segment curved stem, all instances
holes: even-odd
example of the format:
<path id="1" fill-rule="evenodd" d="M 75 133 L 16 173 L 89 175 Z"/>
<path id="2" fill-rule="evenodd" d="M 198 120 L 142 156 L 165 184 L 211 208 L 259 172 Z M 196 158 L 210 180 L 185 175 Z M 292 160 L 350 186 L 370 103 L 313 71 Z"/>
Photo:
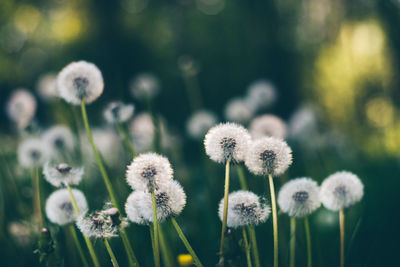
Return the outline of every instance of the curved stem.
<path id="1" fill-rule="evenodd" d="M 68 227 L 72 236 L 79 254 L 82 262 L 85 267 L 89 267 L 89 266 L 84 253 L 82 247 L 80 243 L 75 229 L 72 223 Z"/>
<path id="2" fill-rule="evenodd" d="M 117 123 L 117 129 L 119 133 L 126 148 L 127 149 L 128 149 L 130 153 L 133 158 L 137 156 L 137 154 L 131 141 L 129 137 L 129 134 L 127 133 L 125 128 L 123 124 L 121 123 Z"/>
<path id="3" fill-rule="evenodd" d="M 290 267 L 294 267 L 295 265 L 295 253 L 296 235 L 296 221 L 295 217 L 291 217 L 290 220 Z"/>
<path id="4" fill-rule="evenodd" d="M 272 211 L 273 219 L 273 225 L 274 245 L 274 267 L 278 267 L 278 230 L 277 213 L 276 202 L 275 191 L 274 187 L 273 178 L 271 174 L 268 175 L 269 181 L 270 192 L 271 198 Z"/>
<path id="5" fill-rule="evenodd" d="M 230 163 L 229 159 L 226 163 L 225 172 L 225 178 L 224 197 L 224 204 L 223 217 L 221 233 L 221 238 L 219 254 L 220 258 L 219 263 L 222 267 L 224 264 L 224 258 L 223 260 L 224 252 L 224 240 L 226 228 L 227 221 L 228 199 L 229 192 L 230 170 Z"/>
<path id="6" fill-rule="evenodd" d="M 186 238 L 184 234 L 176 221 L 174 217 L 171 218 L 172 223 L 176 230 L 180 238 L 188 251 L 192 257 L 195 265 L 199 267 L 203 267 L 203 266 L 196 254 L 192 248 L 190 244 Z"/>
<path id="7" fill-rule="evenodd" d="M 345 232 L 344 217 L 344 213 L 343 209 L 340 209 L 339 214 L 340 233 L 340 266 L 343 267 L 344 267 L 344 261 L 345 263 L 344 254 L 344 238 Z"/>
<path id="8" fill-rule="evenodd" d="M 248 189 L 244 173 L 243 169 L 241 165 L 237 165 L 237 170 L 238 174 L 241 187 L 242 190 L 246 190 Z"/>
<path id="9" fill-rule="evenodd" d="M 154 236 L 154 263 L 156 267 L 159 267 L 160 265 L 159 245 L 159 235 L 158 224 L 157 211 L 155 195 L 154 191 L 152 191 L 151 194 L 152 204 L 153 212 L 153 216 Z"/>
<path id="10" fill-rule="evenodd" d="M 260 262 L 258 248 L 257 244 L 256 235 L 255 231 L 254 226 L 248 226 L 248 230 L 249 232 L 251 245 L 253 257 L 253 262 L 254 262 L 256 267 L 261 267 Z"/>
<path id="11" fill-rule="evenodd" d="M 119 265 L 110 245 L 109 244 L 108 240 L 106 239 L 104 239 L 104 242 L 107 249 L 108 253 L 110 256 L 112 263 L 114 267 L 119 267 Z"/>
<path id="12" fill-rule="evenodd" d="M 162 255 L 163 265 L 167 267 L 173 267 L 175 266 L 172 258 L 171 255 L 169 248 L 165 239 L 161 225 L 159 225 L 159 238 L 161 250 Z"/>
<path id="13" fill-rule="evenodd" d="M 242 228 L 242 232 L 244 244 L 246 256 L 247 264 L 248 267 L 252 267 L 252 265 L 250 255 L 250 248 L 246 232 L 246 230 L 243 226 Z"/>
<path id="14" fill-rule="evenodd" d="M 35 208 L 37 219 L 39 224 L 39 228 L 40 230 L 43 226 L 43 218 L 41 206 L 40 187 L 39 173 L 39 169 L 37 166 L 34 170 L 34 177 L 35 191 Z"/>
<path id="15" fill-rule="evenodd" d="M 134 253 L 131 245 L 129 241 L 128 237 L 124 228 L 121 228 L 120 231 L 120 235 L 124 246 L 128 256 L 129 265 L 131 266 L 138 267 L 139 265 L 138 261 Z"/>

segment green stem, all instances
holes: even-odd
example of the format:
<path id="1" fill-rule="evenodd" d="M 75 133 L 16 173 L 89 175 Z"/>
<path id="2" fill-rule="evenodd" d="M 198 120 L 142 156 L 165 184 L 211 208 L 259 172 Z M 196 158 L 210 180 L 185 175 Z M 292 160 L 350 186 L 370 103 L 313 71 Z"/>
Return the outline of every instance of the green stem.
<path id="1" fill-rule="evenodd" d="M 344 240 L 345 232 L 344 217 L 344 213 L 343 209 L 340 209 L 339 214 L 340 233 L 340 266 L 343 267 L 344 267 L 344 261 L 345 263 L 344 254 Z"/>
<path id="2" fill-rule="evenodd" d="M 110 245 L 109 244 L 108 240 L 106 239 L 104 239 L 104 242 L 107 249 L 108 253 L 110 256 L 112 263 L 114 267 L 119 267 L 119 265 Z"/>
<path id="3" fill-rule="evenodd" d="M 95 252 L 92 244 L 90 240 L 84 235 L 83 234 L 84 239 L 89 251 L 91 257 L 93 262 L 96 267 L 100 267 L 99 261 L 97 256 Z M 70 186 L 67 184 L 66 186 L 69 194 L 74 211 L 77 216 L 81 215 L 80 214 L 80 212 L 76 202 L 75 197 L 74 197 Z"/>
<path id="4" fill-rule="evenodd" d="M 278 225 L 277 216 L 276 199 L 274 185 L 273 178 L 271 174 L 268 174 L 270 191 L 271 201 L 272 208 L 273 222 L 273 226 L 274 246 L 274 267 L 278 267 Z"/>
<path id="5" fill-rule="evenodd" d="M 153 257 L 154 259 L 156 258 L 155 247 L 154 232 L 154 227 L 153 225 L 149 225 L 149 229 L 151 240 L 152 249 L 153 253 Z"/>
<path id="6" fill-rule="evenodd" d="M 42 229 L 44 224 L 43 223 L 43 218 L 41 206 L 40 188 L 39 169 L 37 166 L 34 170 L 34 174 L 35 180 L 34 178 L 35 184 L 35 209 L 37 218 L 39 225 L 39 229 Z"/>
<path id="7" fill-rule="evenodd" d="M 310 228 L 309 224 L 309 220 L 307 216 L 304 219 L 305 230 L 306 234 L 307 248 L 307 252 L 308 262 L 307 267 L 311 267 L 312 265 L 312 254 L 311 239 Z"/>
<path id="8" fill-rule="evenodd" d="M 241 165 L 237 165 L 237 170 L 238 174 L 241 187 L 242 190 L 247 190 L 248 188 L 245 177 L 243 169 Z"/>
<path id="9" fill-rule="evenodd" d="M 225 178 L 224 197 L 224 204 L 223 217 L 221 233 L 221 238 L 219 254 L 220 258 L 219 262 L 220 266 L 224 266 L 224 258 L 223 260 L 224 252 L 224 241 L 226 228 L 227 220 L 228 202 L 230 175 L 230 162 L 229 159 L 226 163 L 225 172 Z"/>
<path id="10" fill-rule="evenodd" d="M 126 130 L 123 124 L 121 123 L 117 123 L 117 129 L 122 140 L 126 148 L 127 149 L 128 149 L 130 153 L 133 158 L 137 156 L 137 154 Z"/>
<path id="11" fill-rule="evenodd" d="M 68 227 L 70 231 L 71 236 L 72 236 L 79 254 L 82 262 L 85 267 L 89 267 L 89 266 L 82 248 L 80 243 L 75 229 L 72 223 Z"/>
<path id="12" fill-rule="evenodd" d="M 130 243 L 126 232 L 124 228 L 121 228 L 120 231 L 120 235 L 124 246 L 128 256 L 129 265 L 131 266 L 138 267 L 139 265 L 139 263 L 133 251 L 133 249 Z"/>
<path id="13" fill-rule="evenodd" d="M 167 245 L 163 231 L 161 225 L 159 225 L 159 238 L 162 256 L 162 261 L 163 259 L 164 266 L 169 267 L 174 267 L 175 265 L 171 256 L 171 254 Z"/>
<path id="14" fill-rule="evenodd" d="M 244 244 L 246 255 L 247 265 L 248 267 L 252 267 L 252 265 L 250 255 L 250 248 L 246 232 L 246 230 L 243 226 L 242 228 L 242 232 Z"/>
<path id="15" fill-rule="evenodd" d="M 171 221 L 177 232 L 180 238 L 188 251 L 192 257 L 195 265 L 199 267 L 203 267 L 203 266 L 198 257 L 192 248 L 190 244 L 186 238 L 184 234 L 176 221 L 174 217 L 173 218 L 172 216 Z"/>
<path id="16" fill-rule="evenodd" d="M 291 217 L 290 220 L 290 267 L 294 267 L 295 265 L 295 253 L 296 235 L 296 221 L 295 217 Z"/>
<path id="17" fill-rule="evenodd" d="M 159 267 L 160 265 L 159 245 L 159 235 L 158 224 L 157 213 L 156 200 L 154 191 L 152 191 L 151 194 L 152 201 L 153 215 L 154 236 L 154 262 L 156 267 Z"/>
<path id="18" fill-rule="evenodd" d="M 248 230 L 249 232 L 251 245 L 253 257 L 253 261 L 254 261 L 256 267 L 261 267 L 260 262 L 258 249 L 256 237 L 256 233 L 254 227 L 255 226 L 248 226 Z"/>

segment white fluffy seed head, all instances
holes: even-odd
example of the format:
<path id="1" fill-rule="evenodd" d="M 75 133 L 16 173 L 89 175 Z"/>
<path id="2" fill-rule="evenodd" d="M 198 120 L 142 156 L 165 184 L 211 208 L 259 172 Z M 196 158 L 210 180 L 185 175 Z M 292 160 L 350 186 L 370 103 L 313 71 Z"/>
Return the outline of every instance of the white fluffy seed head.
<path id="1" fill-rule="evenodd" d="M 158 94 L 160 90 L 160 86 L 158 78 L 154 75 L 150 73 L 144 73 L 137 75 L 132 81 L 130 87 L 132 93 L 134 97 L 140 100 L 152 99 L 153 98 Z"/>
<path id="2" fill-rule="evenodd" d="M 270 207 L 261 201 L 259 197 L 255 194 L 248 191 L 241 190 L 229 194 L 228 199 L 227 226 L 233 228 L 241 227 L 250 225 L 253 226 L 257 225 L 266 221 L 270 213 Z M 224 200 L 225 199 L 221 199 L 218 212 L 221 221 L 223 220 Z"/>
<path id="3" fill-rule="evenodd" d="M 66 189 L 61 189 L 52 193 L 48 198 L 46 202 L 46 208 L 45 206 L 47 216 L 50 221 L 59 225 L 63 225 L 74 222 L 77 217 L 74 211 L 68 190 Z M 85 214 L 88 209 L 87 201 L 84 195 L 81 191 L 76 189 L 72 189 L 72 193 L 76 201 L 80 214 Z"/>
<path id="4" fill-rule="evenodd" d="M 147 191 L 151 191 L 154 189 L 156 189 L 171 180 L 173 176 L 173 170 L 169 161 L 167 158 L 156 153 L 143 153 L 133 159 L 132 163 L 128 167 L 126 175 L 127 182 L 134 190 Z"/>
<path id="5" fill-rule="evenodd" d="M 42 139 L 38 139 L 30 138 L 32 139 L 27 139 L 21 142 L 18 147 L 18 158 L 20 165 L 27 168 L 40 167 L 48 160 L 50 153 L 48 144 L 43 143 Z"/>
<path id="6" fill-rule="evenodd" d="M 75 185 L 79 184 L 82 179 L 84 172 L 83 168 L 74 168 L 65 163 L 61 163 L 54 166 L 47 162 L 44 166 L 43 173 L 46 180 L 55 187 L 59 187 L 65 185 Z"/>
<path id="7" fill-rule="evenodd" d="M 94 64 L 84 61 L 79 61 L 77 62 L 73 62 L 68 65 L 62 69 L 57 78 L 57 86 L 60 96 L 66 101 L 72 104 L 79 105 L 83 99 L 83 101 L 88 104 L 92 102 L 98 98 L 102 93 L 104 88 L 104 84 L 102 75 L 100 70 Z"/>
<path id="8" fill-rule="evenodd" d="M 249 86 L 245 100 L 249 107 L 250 107 L 256 112 L 265 109 L 269 107 L 276 101 L 277 97 L 277 93 L 275 87 L 269 82 L 265 80 L 257 80 Z"/>
<path id="9" fill-rule="evenodd" d="M 249 129 L 252 138 L 257 139 L 263 137 L 270 136 L 285 139 L 286 135 L 286 125 L 284 121 L 278 117 L 273 115 L 266 114 L 266 115 L 259 116 L 253 119 L 250 124 Z"/>
<path id="10" fill-rule="evenodd" d="M 142 113 L 136 116 L 135 116 L 130 125 L 130 132 L 132 136 L 134 145 L 136 150 L 140 152 L 147 151 L 151 149 L 153 143 L 154 131 L 154 127 L 152 119 L 150 114 L 146 113 Z"/>
<path id="11" fill-rule="evenodd" d="M 320 196 L 321 201 L 325 207 L 331 210 L 337 211 L 341 209 L 346 208 L 360 201 L 363 196 L 363 184 L 359 178 L 354 174 L 350 172 L 345 171 L 341 171 L 333 174 L 326 178 L 321 185 Z"/>
<path id="12" fill-rule="evenodd" d="M 28 126 L 31 122 L 36 113 L 37 103 L 33 95 L 28 91 L 24 89 L 16 89 L 12 94 L 7 103 L 7 108 L 6 106 L 7 113 L 10 119 L 16 124 L 19 129 L 22 129 Z"/>
<path id="13" fill-rule="evenodd" d="M 194 112 L 187 122 L 186 128 L 187 128 L 188 135 L 194 139 L 202 139 L 209 129 L 217 123 L 217 118 L 215 114 L 209 111 L 205 110 Z"/>
<path id="14" fill-rule="evenodd" d="M 288 182 L 283 186 L 279 192 L 278 197 L 278 203 L 282 211 L 287 214 L 291 217 L 303 217 L 309 215 L 322 205 L 321 204 L 319 194 L 319 188 L 316 182 L 309 178 L 298 178 Z"/>
<path id="15" fill-rule="evenodd" d="M 257 175 L 280 175 L 285 172 L 292 162 L 292 151 L 285 141 L 278 138 L 272 137 L 264 137 L 257 140 L 252 141 L 247 151 L 245 163 L 249 170 L 253 173 Z"/>
<path id="16" fill-rule="evenodd" d="M 154 193 L 155 193 L 157 211 L 157 218 L 159 222 L 162 222 L 169 218 L 180 214 L 186 204 L 186 195 L 181 185 L 176 180 L 170 180 L 170 181 L 161 185 Z M 126 204 L 126 209 L 129 219 L 134 222 L 141 224 L 147 224 L 154 221 L 153 216 L 151 193 L 143 191 L 134 191 L 129 197 Z"/>
<path id="17" fill-rule="evenodd" d="M 113 101 L 115 102 L 110 102 L 107 106 L 104 111 L 104 116 L 107 122 L 112 124 L 115 123 L 120 123 L 128 121 L 133 115 L 134 111 L 134 105 L 130 104 L 126 105 L 119 101 Z"/>
<path id="18" fill-rule="evenodd" d="M 301 141 L 305 141 L 310 138 L 310 136 L 316 133 L 318 129 L 318 119 L 317 114 L 315 110 L 312 106 L 305 106 L 301 107 L 293 113 L 289 121 L 288 127 L 289 133 L 290 138 L 294 139 L 298 139 Z"/>
<path id="19" fill-rule="evenodd" d="M 65 126 L 61 125 L 57 125 L 52 127 L 45 131 L 42 137 L 44 143 L 50 148 L 51 156 L 56 158 L 60 158 L 73 151 L 75 147 L 75 138 L 73 134 L 69 128 Z"/>
<path id="20" fill-rule="evenodd" d="M 244 127 L 238 124 L 234 123 L 221 123 L 211 128 L 206 135 L 204 140 L 205 150 L 207 155 L 213 160 L 220 163 L 224 163 L 229 160 L 236 163 L 244 160 L 249 145 L 251 140 L 250 134 L 248 132 Z"/>
<path id="21" fill-rule="evenodd" d="M 57 88 L 57 75 L 53 73 L 48 73 L 39 77 L 39 79 L 37 83 L 36 89 L 40 97 L 44 100 L 49 101 L 59 96 L 59 94 Z"/>
<path id="22" fill-rule="evenodd" d="M 225 113 L 225 118 L 229 121 L 238 122 L 236 123 L 246 124 L 249 122 L 253 115 L 253 111 L 251 108 L 243 99 L 239 98 L 234 98 L 228 102 L 225 108 L 224 115 Z"/>

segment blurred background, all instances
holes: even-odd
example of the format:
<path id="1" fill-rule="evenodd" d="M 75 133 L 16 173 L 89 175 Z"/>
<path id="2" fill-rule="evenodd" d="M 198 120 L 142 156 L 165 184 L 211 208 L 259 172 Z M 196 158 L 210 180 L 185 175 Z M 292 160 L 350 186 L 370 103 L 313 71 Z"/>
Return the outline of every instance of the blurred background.
<path id="1" fill-rule="evenodd" d="M 148 0 L 42 0 L 32 1 L 0 0 L 0 143 L 3 153 L 0 175 L 18 175 L 15 156 L 18 141 L 15 127 L 6 114 L 6 104 L 12 92 L 18 88 L 27 88 L 39 101 L 35 121 L 40 129 L 61 123 L 67 124 L 71 121 L 58 104 L 45 99 L 40 92 L 40 82 L 45 74 L 58 72 L 71 61 L 86 60 L 97 65 L 102 72 L 105 84 L 104 94 L 88 108 L 90 122 L 97 127 L 104 125 L 102 110 L 112 99 L 135 104 L 135 115 L 146 110 L 146 105 L 131 95 L 132 80 L 141 73 L 151 73 L 158 79 L 160 90 L 152 105 L 174 137 L 173 149 L 164 149 L 176 171 L 176 177 L 183 185 L 188 196 L 188 205 L 178 219 L 206 267 L 215 265 L 220 227 L 216 206 L 223 194 L 223 167 L 206 158 L 201 138 L 197 140 L 188 136 L 185 126 L 191 114 L 202 108 L 215 113 L 219 121 L 231 120 L 227 106 L 229 101 L 245 97 L 254 82 L 262 81 L 274 91 L 274 101 L 245 118 L 241 118 L 246 109 L 241 109 L 238 120 L 247 127 L 251 118 L 267 113 L 277 115 L 288 123 L 288 141 L 294 152 L 294 163 L 287 174 L 278 181 L 278 186 L 291 178 L 309 176 L 319 182 L 335 171 L 346 169 L 359 175 L 365 186 L 365 196 L 361 203 L 349 209 L 346 224 L 348 266 L 391 266 L 398 261 L 399 219 L 400 157 L 400 83 L 399 79 L 400 45 L 400 0 L 394 0 L 273 0 L 184 0 L 170 1 Z M 39 266 L 37 256 L 32 253 L 36 244 L 31 240 L 18 240 L 12 230 L 14 222 L 22 226 L 27 218 L 17 209 L 13 195 L 2 181 L 1 188 L 1 266 Z M 338 266 L 339 249 L 338 215 L 321 207 L 312 217 L 313 254 L 315 266 Z M 144 226 L 131 226 L 129 230 L 138 259 L 145 266 L 151 266 L 151 246 Z M 257 228 L 259 247 L 265 267 L 272 263 L 272 227 L 269 221 Z M 93 173 L 102 196 L 90 191 L 92 184 L 81 185 L 92 208 L 101 208 L 106 194 L 98 173 Z M 127 157 L 113 168 L 114 183 L 121 184 L 121 204 L 129 193 L 124 180 L 125 165 L 131 160 Z M 241 266 L 246 262 L 238 241 L 240 233 L 230 236 L 231 266 Z M 286 215 L 280 215 L 282 264 L 287 264 L 289 220 Z M 175 255 L 186 252 L 169 225 L 165 224 L 168 240 Z M 298 266 L 304 266 L 306 261 L 304 234 L 300 228 L 298 239 Z M 252 191 L 263 195 L 263 180 L 245 171 Z M 27 196 L 24 202 L 29 203 L 29 179 L 21 178 L 17 183 L 18 190 Z M 60 259 L 67 248 L 61 229 L 56 230 Z M 113 241 L 119 257 L 123 263 L 125 255 L 119 240 Z M 66 266 L 74 266 L 77 261 L 76 251 L 73 257 L 63 259 Z M 231 192 L 239 188 L 234 170 Z M 98 243 L 98 251 L 106 251 Z M 48 185 L 46 189 L 49 194 L 53 189 Z M 104 264 L 109 263 L 104 253 Z"/>

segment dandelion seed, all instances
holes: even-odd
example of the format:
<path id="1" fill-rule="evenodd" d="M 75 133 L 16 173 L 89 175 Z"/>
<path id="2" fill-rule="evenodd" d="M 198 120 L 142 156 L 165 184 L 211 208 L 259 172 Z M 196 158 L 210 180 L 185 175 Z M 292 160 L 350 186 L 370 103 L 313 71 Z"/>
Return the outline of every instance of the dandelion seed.
<path id="1" fill-rule="evenodd" d="M 243 124 L 247 124 L 249 122 L 253 115 L 253 111 L 252 110 L 246 102 L 242 99 L 238 98 L 234 98 L 227 103 L 224 113 L 227 120 Z"/>
<path id="2" fill-rule="evenodd" d="M 286 183 L 281 189 L 278 195 L 278 203 L 282 211 L 287 214 L 291 217 L 303 217 L 308 215 L 315 211 L 321 204 L 319 196 L 319 188 L 316 182 L 309 178 L 297 178 Z"/>
<path id="3" fill-rule="evenodd" d="M 107 122 L 111 124 L 116 123 L 122 123 L 128 121 L 132 116 L 134 112 L 134 107 L 132 104 L 126 105 L 119 101 L 115 101 L 110 103 L 109 103 L 104 111 L 104 116 Z"/>
<path id="4" fill-rule="evenodd" d="M 363 195 L 363 185 L 360 179 L 354 174 L 350 172 L 344 171 L 340 171 L 342 172 L 337 172 L 331 175 L 324 180 L 321 186 L 320 195 L 321 201 L 325 207 L 331 210 L 337 211 L 348 207 L 358 202 L 362 199 Z"/>
<path id="5" fill-rule="evenodd" d="M 28 168 L 39 167 L 43 165 L 47 160 L 50 154 L 47 146 L 39 139 L 35 139 L 27 139 L 21 142 L 18 147 L 18 159 L 21 166 Z"/>
<path id="6" fill-rule="evenodd" d="M 270 213 L 270 207 L 263 203 L 261 203 L 260 199 L 257 195 L 253 193 L 248 191 L 241 190 L 229 194 L 228 209 L 227 225 L 232 228 L 236 228 L 244 226 L 254 226 L 259 224 L 265 222 L 268 217 Z M 223 217 L 224 199 L 222 199 L 219 204 L 219 209 L 218 213 L 221 221 Z"/>
<path id="7" fill-rule="evenodd" d="M 229 160 L 237 163 L 243 161 L 245 157 L 251 138 L 248 132 L 245 128 L 240 125 L 233 123 L 221 123 L 214 127 L 209 130 L 205 137 L 204 142 L 206 153 L 211 159 L 215 161 L 220 163 L 224 163 Z"/>
<path id="8" fill-rule="evenodd" d="M 6 106 L 7 113 L 10 119 L 16 124 L 19 129 L 23 129 L 27 127 L 31 122 L 36 113 L 37 103 L 33 95 L 28 91 L 24 89 L 16 89 L 12 94 L 7 103 L 7 108 Z"/>
<path id="9" fill-rule="evenodd" d="M 61 97 L 66 101 L 72 104 L 79 105 L 83 99 L 83 101 L 88 104 L 92 102 L 98 98 L 102 94 L 104 87 L 103 78 L 101 73 L 99 69 L 93 64 L 85 61 L 80 61 L 76 62 L 73 62 L 68 65 L 58 74 L 57 81 L 57 87 L 59 91 Z"/>
<path id="10" fill-rule="evenodd" d="M 140 100 L 145 100 L 154 98 L 159 92 L 160 90 L 160 85 L 157 77 L 154 75 L 150 73 L 143 73 L 138 75 L 132 80 L 132 81 L 130 86 L 132 94 L 134 97 Z"/>
<path id="11" fill-rule="evenodd" d="M 38 93 L 41 98 L 47 101 L 49 101 L 59 96 L 59 94 L 57 88 L 57 75 L 53 73 L 48 73 L 41 76 L 40 77 L 37 83 L 36 89 Z"/>
<path id="12" fill-rule="evenodd" d="M 61 189 L 52 193 L 48 198 L 46 202 L 46 214 L 50 221 L 59 225 L 63 225 L 71 223 L 77 219 L 73 207 L 69 194 L 67 189 Z M 81 191 L 76 189 L 72 189 L 72 192 L 77 204 L 80 214 L 85 214 L 88 209 L 87 201 L 84 195 Z"/>
<path id="13" fill-rule="evenodd" d="M 53 157 L 59 158 L 66 155 L 68 153 L 73 151 L 75 147 L 75 139 L 73 134 L 70 129 L 65 126 L 61 125 L 57 125 L 50 128 L 44 133 L 42 138 L 45 144 L 48 144 Z"/>
<path id="14" fill-rule="evenodd" d="M 254 112 L 260 111 L 269 107 L 276 101 L 277 97 L 277 93 L 275 88 L 270 82 L 263 80 L 259 80 L 254 82 L 249 86 L 245 100 L 248 106 L 252 108 Z"/>
<path id="15" fill-rule="evenodd" d="M 257 175 L 269 175 L 267 174 L 278 175 L 282 174 L 285 172 L 292 162 L 292 151 L 285 141 L 274 137 L 266 137 L 258 139 L 252 142 L 251 143 L 247 152 L 245 163 L 250 171 Z"/>
<path id="16" fill-rule="evenodd" d="M 194 113 L 189 119 L 186 126 L 188 134 L 194 139 L 202 139 L 209 129 L 217 123 L 217 118 L 215 114 L 209 111 L 203 110 Z"/>
<path id="17" fill-rule="evenodd" d="M 129 185 L 135 190 L 146 191 L 150 191 L 155 190 L 161 185 L 171 180 L 173 175 L 173 171 L 170 163 L 167 158 L 158 154 L 154 153 L 146 153 L 140 155 L 136 157 L 128 167 L 126 178 Z"/>
<path id="18" fill-rule="evenodd" d="M 44 166 L 43 173 L 46 180 L 51 184 L 56 187 L 59 187 L 65 185 L 75 185 L 79 184 L 82 179 L 84 172 L 83 168 L 74 168 L 65 163 L 62 163 L 55 166 L 50 165 L 50 163 L 46 163 Z"/>
<path id="19" fill-rule="evenodd" d="M 286 126 L 285 122 L 276 116 L 272 115 L 263 115 L 253 119 L 250 124 L 249 130 L 253 138 L 256 139 L 263 137 L 269 136 L 284 139 L 286 136 Z"/>

